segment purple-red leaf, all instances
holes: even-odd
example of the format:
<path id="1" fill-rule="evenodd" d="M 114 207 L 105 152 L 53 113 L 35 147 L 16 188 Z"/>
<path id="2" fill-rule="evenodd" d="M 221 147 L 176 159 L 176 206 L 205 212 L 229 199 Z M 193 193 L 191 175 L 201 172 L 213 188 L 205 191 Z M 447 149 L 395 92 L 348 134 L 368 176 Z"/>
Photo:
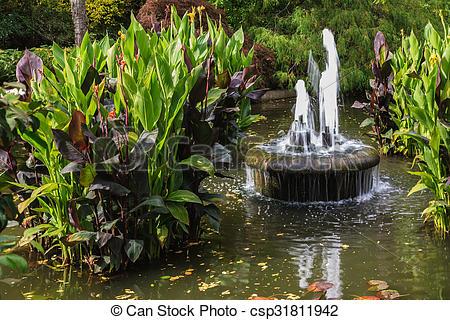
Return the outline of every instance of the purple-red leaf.
<path id="1" fill-rule="evenodd" d="M 378 31 L 374 40 L 374 50 L 377 62 L 378 61 L 380 61 L 381 55 L 381 51 L 384 47 L 385 52 L 388 52 L 388 47 L 384 34 L 380 31 Z"/>
<path id="2" fill-rule="evenodd" d="M 86 124 L 86 119 L 84 115 L 81 111 L 75 110 L 72 115 L 72 118 L 69 125 L 69 136 L 74 146 L 80 151 L 86 150 L 88 146 L 88 140 L 83 131 L 83 125 Z"/>
<path id="3" fill-rule="evenodd" d="M 33 53 L 26 49 L 23 56 L 19 61 L 16 67 L 16 77 L 19 82 L 25 84 L 29 86 L 32 80 L 39 82 L 41 82 L 43 73 L 43 64 L 42 59 Z"/>

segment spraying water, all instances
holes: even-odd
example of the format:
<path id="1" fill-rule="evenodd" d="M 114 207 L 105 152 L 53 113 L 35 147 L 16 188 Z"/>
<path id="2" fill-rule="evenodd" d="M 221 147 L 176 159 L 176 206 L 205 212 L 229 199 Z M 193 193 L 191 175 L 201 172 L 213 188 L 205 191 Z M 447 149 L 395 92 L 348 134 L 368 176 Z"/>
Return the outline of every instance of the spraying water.
<path id="1" fill-rule="evenodd" d="M 318 65 L 314 58 L 311 50 L 309 51 L 308 66 L 307 72 L 308 74 L 308 78 L 313 90 L 313 92 L 317 97 L 319 93 L 319 84 L 321 73 Z"/>
<path id="2" fill-rule="evenodd" d="M 320 126 L 320 130 L 324 140 L 329 139 L 326 144 L 333 148 L 335 144 L 335 136 L 339 134 L 338 117 L 338 106 L 337 99 L 339 92 L 339 60 L 334 37 L 330 30 L 324 28 L 323 33 L 323 44 L 327 52 L 327 61 L 326 68 L 322 75 L 319 85 L 319 96 Z"/>
<path id="3" fill-rule="evenodd" d="M 312 89 L 318 96 L 318 118 L 314 113 L 313 106 L 304 81 L 299 79 L 295 87 L 297 95 L 294 111 L 294 120 L 287 135 L 283 138 L 250 149 L 246 154 L 247 176 L 247 183 L 249 187 L 262 194 L 271 198 L 294 202 L 338 201 L 345 199 L 356 198 L 369 193 L 378 183 L 378 166 L 380 158 L 377 150 L 356 140 L 348 140 L 341 136 L 339 131 L 338 108 L 339 84 L 339 59 L 333 35 L 330 30 L 324 29 L 322 34 L 324 47 L 326 51 L 326 61 L 325 70 L 321 72 L 311 53 L 309 58 L 308 69 L 309 78 Z M 328 273 L 327 278 L 333 278 L 335 274 Z M 340 258 L 338 253 L 335 258 Z"/>
<path id="4" fill-rule="evenodd" d="M 291 145 L 302 147 L 304 152 L 308 152 L 323 148 L 335 149 L 336 143 L 336 139 L 339 135 L 338 106 L 339 84 L 339 59 L 333 34 L 327 29 L 323 29 L 323 44 L 327 54 L 327 61 L 325 70 L 322 73 L 319 81 L 320 70 L 310 51 L 308 66 L 308 72 L 313 89 L 318 93 L 319 109 L 319 132 L 315 132 L 315 127 L 312 107 L 308 93 L 305 84 L 303 80 L 299 80 L 296 85 L 297 96 L 294 115 L 294 120 L 289 133 L 289 144 Z"/>

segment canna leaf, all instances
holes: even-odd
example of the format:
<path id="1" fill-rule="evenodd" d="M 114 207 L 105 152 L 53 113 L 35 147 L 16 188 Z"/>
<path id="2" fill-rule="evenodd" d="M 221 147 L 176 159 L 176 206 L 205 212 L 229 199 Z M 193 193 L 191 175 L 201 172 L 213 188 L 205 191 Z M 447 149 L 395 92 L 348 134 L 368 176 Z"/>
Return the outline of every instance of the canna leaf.
<path id="1" fill-rule="evenodd" d="M 125 240 L 125 242 L 124 249 L 128 257 L 133 263 L 137 261 L 141 254 L 143 250 L 144 246 L 144 242 L 141 240 Z"/>
<path id="2" fill-rule="evenodd" d="M 202 204 L 202 202 L 200 198 L 194 193 L 188 190 L 178 190 L 169 194 L 166 199 L 167 201 L 180 202 L 186 202 Z"/>
<path id="3" fill-rule="evenodd" d="M 180 164 L 184 164 L 198 170 L 207 172 L 210 176 L 213 176 L 215 171 L 214 166 L 212 162 L 206 158 L 200 155 L 193 155 L 190 157 L 180 162 Z"/>
<path id="4" fill-rule="evenodd" d="M 0 266 L 3 266 L 8 268 L 12 270 L 16 270 L 20 272 L 26 272 L 28 268 L 27 261 L 22 257 L 18 255 L 14 254 L 8 254 L 4 255 L 0 255 Z"/>
<path id="5" fill-rule="evenodd" d="M 169 203 L 171 202 L 167 203 L 167 207 L 170 212 L 174 218 L 183 223 L 186 225 L 189 225 L 189 215 L 187 209 L 182 205 L 175 203 Z"/>
<path id="6" fill-rule="evenodd" d="M 52 129 L 53 134 L 55 143 L 57 148 L 61 154 L 64 158 L 73 162 L 80 163 L 85 163 L 86 160 L 82 153 L 73 145 L 71 139 L 66 133 L 61 130 L 56 129 Z"/>

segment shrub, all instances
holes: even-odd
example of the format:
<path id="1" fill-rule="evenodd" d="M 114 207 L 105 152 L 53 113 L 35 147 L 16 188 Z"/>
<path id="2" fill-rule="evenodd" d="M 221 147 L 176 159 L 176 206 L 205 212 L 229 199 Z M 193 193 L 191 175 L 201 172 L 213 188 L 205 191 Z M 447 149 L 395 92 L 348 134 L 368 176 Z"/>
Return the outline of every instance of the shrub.
<path id="1" fill-rule="evenodd" d="M 3 0 L 0 4 L 0 48 L 22 48 L 38 47 L 44 45 L 51 45 L 53 41 L 65 46 L 73 45 L 73 24 L 71 14 L 70 0 Z M 115 34 L 120 29 L 121 25 L 127 25 L 131 22 L 129 18 L 132 11 L 137 11 L 143 0 L 87 0 L 86 4 L 89 21 L 89 30 L 93 36 L 103 36 L 106 32 Z"/>
<path id="2" fill-rule="evenodd" d="M 73 28 L 70 13 L 70 4 L 67 8 L 68 0 L 2 0 L 0 3 L 0 48 L 30 48 L 52 43 L 54 41 L 66 45 L 73 43 Z"/>
<path id="3" fill-rule="evenodd" d="M 86 8 L 89 21 L 89 30 L 92 35 L 103 35 L 107 32 L 111 34 L 115 34 L 119 31 L 121 26 L 129 25 L 130 21 L 129 17 L 131 12 L 136 12 L 143 1 L 141 0 L 86 0 Z M 62 0 L 67 1 L 69 0 Z"/>
<path id="4" fill-rule="evenodd" d="M 382 31 L 393 46 L 399 46 L 401 41 L 400 30 L 413 30 L 417 31 L 430 20 L 437 25 L 438 19 L 437 11 L 441 8 L 446 9 L 446 17 L 449 11 L 448 1 L 442 0 L 429 1 L 415 0 L 384 1 L 384 4 L 376 4 L 371 0 L 354 1 L 344 0 L 331 1 L 327 0 L 275 0 L 255 1 L 223 0 L 223 6 L 228 16 L 228 20 L 232 26 L 243 25 L 245 30 L 250 30 L 250 35 L 258 42 L 274 50 L 276 54 L 279 85 L 284 87 L 293 85 L 294 79 L 305 75 L 307 69 L 308 53 L 311 48 L 315 56 L 320 56 L 323 51 L 320 29 L 328 28 L 334 32 L 341 61 L 341 82 L 342 90 L 346 93 L 353 91 L 363 91 L 367 89 L 371 73 L 369 61 L 372 57 L 372 40 L 378 30 Z"/>
<path id="5" fill-rule="evenodd" d="M 438 32 L 431 23 L 426 24 L 421 41 L 412 30 L 409 36 L 402 36 L 401 45 L 392 55 L 381 31 L 377 35 L 374 42 L 376 56 L 372 63 L 375 79 L 370 82 L 373 89 L 371 97 L 370 114 L 372 118 L 366 119 L 363 124 L 372 125 L 382 152 L 414 157 L 414 170 L 410 173 L 419 177 L 419 181 L 411 190 L 409 195 L 427 189 L 431 191 L 434 198 L 423 212 L 425 220 L 433 223 L 437 231 L 443 234 L 448 234 L 450 230 L 450 152 L 450 28 L 445 22 L 444 17 L 441 13 L 442 33 Z"/>

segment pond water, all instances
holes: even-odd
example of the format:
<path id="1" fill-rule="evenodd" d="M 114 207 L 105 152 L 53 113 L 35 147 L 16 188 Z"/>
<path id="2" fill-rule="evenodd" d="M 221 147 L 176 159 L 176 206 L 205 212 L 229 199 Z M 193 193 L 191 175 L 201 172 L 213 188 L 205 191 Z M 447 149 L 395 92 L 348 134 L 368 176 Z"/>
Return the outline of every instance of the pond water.
<path id="1" fill-rule="evenodd" d="M 356 296 L 369 295 L 367 281 L 373 279 L 386 280 L 392 289 L 397 290 L 408 299 L 450 299 L 450 243 L 435 236 L 432 231 L 423 226 L 420 214 L 429 199 L 427 192 L 407 198 L 408 190 L 416 183 L 416 177 L 409 175 L 410 163 L 402 159 L 382 157 L 380 171 L 381 184 L 374 193 L 361 199 L 334 204 L 329 203 L 296 205 L 273 201 L 259 196 L 246 189 L 245 169 L 230 172 L 235 179 L 209 181 L 207 187 L 226 195 L 226 201 L 222 204 L 223 214 L 221 234 L 207 233 L 203 243 L 170 254 L 158 265 L 136 267 L 122 274 L 109 277 L 92 276 L 79 270 L 53 270 L 43 265 L 35 267 L 25 276 L 14 275 L 0 282 L 0 299 L 42 298 L 71 299 L 109 299 L 120 298 L 163 299 L 246 299 L 254 294 L 265 297 L 293 298 L 301 296 L 308 284 L 323 279 L 335 285 L 327 294 L 327 298 L 352 299 Z M 261 105 L 258 111 L 268 119 L 252 127 L 252 132 L 265 137 L 275 137 L 280 130 L 287 131 L 291 122 L 292 101 L 279 101 Z M 358 124 L 365 118 L 362 113 L 346 107 L 340 111 L 341 132 L 346 136 L 370 142 Z"/>

